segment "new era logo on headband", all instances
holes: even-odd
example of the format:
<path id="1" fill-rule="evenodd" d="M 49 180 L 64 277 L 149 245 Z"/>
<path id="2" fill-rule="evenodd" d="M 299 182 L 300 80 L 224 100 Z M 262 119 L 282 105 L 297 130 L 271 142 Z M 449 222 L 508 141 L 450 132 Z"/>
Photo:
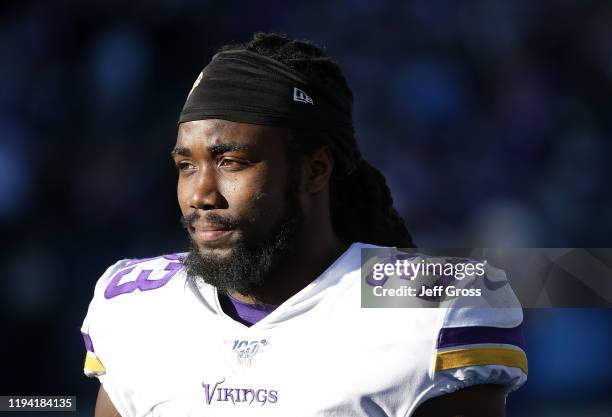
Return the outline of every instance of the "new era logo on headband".
<path id="1" fill-rule="evenodd" d="M 200 83 L 203 77 L 203 72 L 201 72 L 196 80 L 193 85 L 188 95 L 188 98 L 194 90 Z"/>
<path id="2" fill-rule="evenodd" d="M 293 98 L 294 101 L 314 105 L 314 103 L 311 97 L 307 95 L 304 91 L 301 90 L 296 87 L 294 87 Z"/>

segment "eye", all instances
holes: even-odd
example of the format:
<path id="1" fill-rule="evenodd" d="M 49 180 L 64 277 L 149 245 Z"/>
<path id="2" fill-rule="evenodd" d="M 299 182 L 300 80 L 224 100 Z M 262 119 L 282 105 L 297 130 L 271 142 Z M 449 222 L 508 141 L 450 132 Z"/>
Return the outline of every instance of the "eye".
<path id="1" fill-rule="evenodd" d="M 181 160 L 183 161 L 179 161 L 175 164 L 178 171 L 181 172 L 187 171 L 195 169 L 195 165 L 190 162 L 186 160 Z"/>
<path id="2" fill-rule="evenodd" d="M 228 158 L 222 158 L 218 163 L 220 167 L 228 168 L 233 170 L 238 169 L 240 169 L 246 165 L 246 162 L 234 159 Z"/>

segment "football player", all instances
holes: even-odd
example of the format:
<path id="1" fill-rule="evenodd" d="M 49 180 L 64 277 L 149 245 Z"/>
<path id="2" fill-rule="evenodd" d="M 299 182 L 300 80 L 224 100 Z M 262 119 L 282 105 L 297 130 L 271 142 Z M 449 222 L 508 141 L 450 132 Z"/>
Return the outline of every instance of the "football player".
<path id="1" fill-rule="evenodd" d="M 258 33 L 247 43 L 222 47 L 198 77 L 181 112 L 176 143 L 171 153 L 178 171 L 178 200 L 191 244 L 190 252 L 119 261 L 110 267 L 98 281 L 82 330 L 87 351 L 84 372 L 101 380 L 96 409 L 97 417 L 173 416 L 503 416 L 506 395 L 526 382 L 527 365 L 521 331 L 522 313 L 510 289 L 502 293 L 509 308 L 486 313 L 474 308 L 361 309 L 361 248 L 413 247 L 411 238 L 395 208 L 383 175 L 361 157 L 352 126 L 352 93 L 339 67 L 318 46 L 277 35 Z"/>

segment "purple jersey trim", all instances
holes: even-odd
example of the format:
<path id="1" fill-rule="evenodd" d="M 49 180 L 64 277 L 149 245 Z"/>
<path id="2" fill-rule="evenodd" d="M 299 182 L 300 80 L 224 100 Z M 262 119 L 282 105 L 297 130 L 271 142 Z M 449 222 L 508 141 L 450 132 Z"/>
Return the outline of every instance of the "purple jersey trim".
<path id="1" fill-rule="evenodd" d="M 235 311 L 226 312 L 228 315 L 234 319 L 240 318 L 250 324 L 254 324 L 261 320 L 277 308 L 277 305 L 273 305 L 251 304 L 240 301 L 228 295 L 228 298 L 234 307 Z"/>
<path id="2" fill-rule="evenodd" d="M 85 346 L 87 351 L 94 353 L 95 352 L 94 349 L 92 341 L 90 337 L 87 333 L 81 332 L 84 342 Z"/>
<path id="3" fill-rule="evenodd" d="M 482 326 L 460 327 L 454 328 L 444 328 L 440 331 L 437 344 L 437 349 L 464 345 L 479 344 L 508 344 L 518 346 L 525 351 L 525 341 L 523 333 L 523 325 L 522 324 L 511 328 L 488 327 Z"/>

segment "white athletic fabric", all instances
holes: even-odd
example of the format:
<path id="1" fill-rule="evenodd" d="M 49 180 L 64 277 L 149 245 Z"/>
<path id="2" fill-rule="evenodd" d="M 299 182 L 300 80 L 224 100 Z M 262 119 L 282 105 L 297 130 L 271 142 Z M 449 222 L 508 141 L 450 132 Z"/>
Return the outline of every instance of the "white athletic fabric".
<path id="1" fill-rule="evenodd" d="M 361 248 L 375 248 L 356 242 L 320 276 L 255 325 L 248 327 L 233 320 L 221 310 L 214 286 L 197 288 L 190 284 L 180 262 L 181 255 L 169 255 L 143 260 L 122 260 L 110 267 L 99 280 L 82 328 L 88 349 L 85 374 L 98 377 L 122 417 L 167 416 L 409 416 L 427 399 L 473 385 L 491 383 L 505 385 L 507 393 L 516 389 L 527 380 L 524 371 L 505 362 L 456 367 L 440 366 L 438 355 L 450 349 L 436 349 L 441 329 L 477 326 L 512 328 L 522 324 L 522 311 L 510 291 L 509 307 L 487 315 L 465 308 L 407 308 L 373 309 L 361 308 Z M 489 344 L 458 346 L 467 352 L 491 352 Z M 518 352 L 521 347 L 505 346 Z"/>

